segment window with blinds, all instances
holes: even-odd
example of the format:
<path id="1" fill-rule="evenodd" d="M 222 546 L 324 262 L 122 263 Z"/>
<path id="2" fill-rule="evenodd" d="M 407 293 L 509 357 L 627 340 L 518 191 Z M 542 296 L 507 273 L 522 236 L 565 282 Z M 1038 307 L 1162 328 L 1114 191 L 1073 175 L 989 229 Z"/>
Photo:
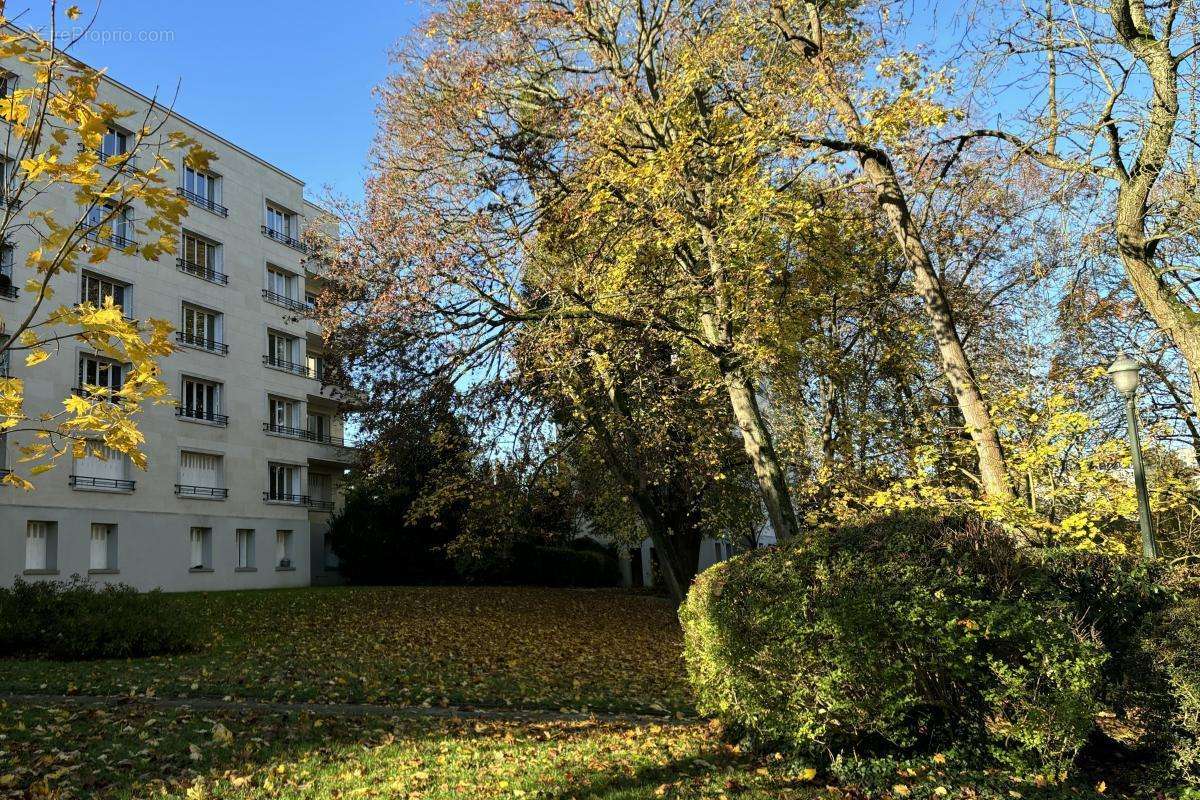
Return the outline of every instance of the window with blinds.
<path id="1" fill-rule="evenodd" d="M 51 571 L 56 569 L 56 523 L 44 521 L 31 521 L 27 522 L 26 539 L 25 570 L 30 571 Z"/>
<path id="2" fill-rule="evenodd" d="M 208 488 L 223 488 L 222 465 L 222 459 L 220 455 L 186 451 L 181 451 L 179 483 L 184 486 Z"/>
<path id="3" fill-rule="evenodd" d="M 117 528 L 116 524 L 98 523 L 91 523 L 89 570 L 95 571 L 116 569 L 116 550 Z"/>
<path id="4" fill-rule="evenodd" d="M 119 480 L 124 480 L 126 476 L 126 458 L 124 454 L 97 442 L 89 442 L 86 456 L 75 461 L 75 475 L 84 477 Z"/>
<path id="5" fill-rule="evenodd" d="M 327 501 L 332 500 L 332 476 L 326 474 L 314 473 L 310 472 L 308 479 L 308 493 L 312 500 Z"/>

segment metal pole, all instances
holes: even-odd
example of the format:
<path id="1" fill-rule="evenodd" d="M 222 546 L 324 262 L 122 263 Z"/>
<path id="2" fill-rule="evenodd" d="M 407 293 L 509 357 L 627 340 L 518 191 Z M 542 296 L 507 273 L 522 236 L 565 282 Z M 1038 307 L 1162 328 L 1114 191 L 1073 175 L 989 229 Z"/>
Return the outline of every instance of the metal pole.
<path id="1" fill-rule="evenodd" d="M 1150 561 L 1162 556 L 1156 539 L 1150 512 L 1150 508 L 1141 449 L 1137 412 L 1135 402 L 1135 397 L 1132 393 L 1127 399 L 1128 434 L 1132 453 L 1132 464 L 1137 497 L 1144 556 Z"/>

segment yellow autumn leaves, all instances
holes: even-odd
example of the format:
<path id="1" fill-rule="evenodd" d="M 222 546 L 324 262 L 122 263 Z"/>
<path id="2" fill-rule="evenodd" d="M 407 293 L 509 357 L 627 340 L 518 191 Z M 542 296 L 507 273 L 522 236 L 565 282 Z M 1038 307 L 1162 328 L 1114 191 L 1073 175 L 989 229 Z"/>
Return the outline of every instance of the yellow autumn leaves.
<path id="1" fill-rule="evenodd" d="M 147 465 L 136 417 L 147 403 L 171 403 L 157 361 L 171 352 L 169 321 L 131 319 L 107 297 L 101 304 L 49 305 L 59 275 L 74 273 L 80 266 L 101 267 L 115 251 L 150 262 L 172 253 L 188 205 L 174 190 L 172 152 L 183 152 L 185 163 L 202 170 L 215 155 L 183 132 L 165 129 L 170 111 L 157 106 L 137 111 L 138 123 L 128 122 L 136 113 L 99 99 L 102 72 L 81 64 L 35 33 L 16 30 L 0 35 L 0 61 L 22 66 L 33 76 L 0 101 L 0 118 L 10 126 L 16 165 L 0 227 L 0 235 L 27 249 L 24 263 L 30 277 L 17 283 L 32 300 L 32 309 L 20 305 L 15 316 L 0 315 L 0 356 L 22 356 L 25 369 L 48 368 L 66 341 L 82 342 L 86 349 L 121 366 L 122 380 L 110 387 L 85 386 L 50 408 L 29 408 L 25 380 L 0 377 L 0 430 L 15 442 L 30 476 L 49 470 L 59 458 L 102 451 L 100 446 L 124 455 L 140 469 Z M 127 151 L 114 156 L 101 153 L 102 138 L 122 119 L 130 129 Z M 111 246 L 117 218 L 133 207 L 138 213 L 123 247 Z M 70 197 L 81 211 L 64 219 L 42 197 Z M 4 476 L 4 483 L 28 489 L 33 486 L 17 469 Z M 78 5 L 65 10 L 69 21 L 81 17 Z"/>

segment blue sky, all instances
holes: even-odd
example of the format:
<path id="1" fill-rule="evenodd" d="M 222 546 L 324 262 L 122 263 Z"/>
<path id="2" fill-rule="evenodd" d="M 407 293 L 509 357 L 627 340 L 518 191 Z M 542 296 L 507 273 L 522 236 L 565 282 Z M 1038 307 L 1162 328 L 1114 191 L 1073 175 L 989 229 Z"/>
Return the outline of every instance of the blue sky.
<path id="1" fill-rule="evenodd" d="M 421 5 L 415 0 L 345 0 L 340 3 L 270 0 L 103 0 L 92 37 L 79 43 L 73 53 L 95 67 L 107 67 L 112 77 L 144 93 L 172 93 L 180 81 L 177 111 L 305 181 L 311 197 L 319 198 L 328 184 L 341 194 L 360 197 L 364 161 L 374 130 L 372 89 L 387 75 L 389 49 L 420 19 Z M 6 13 L 27 28 L 46 23 L 46 0 L 8 0 Z M 77 3 L 88 20 L 96 7 L 95 0 L 60 0 L 60 8 Z"/>

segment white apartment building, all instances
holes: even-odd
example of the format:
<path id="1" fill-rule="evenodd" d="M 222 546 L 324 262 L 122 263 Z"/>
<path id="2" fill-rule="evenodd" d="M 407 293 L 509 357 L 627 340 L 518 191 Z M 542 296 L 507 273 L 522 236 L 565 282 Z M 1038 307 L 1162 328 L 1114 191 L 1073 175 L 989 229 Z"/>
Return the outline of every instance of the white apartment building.
<path id="1" fill-rule="evenodd" d="M 306 313 L 321 285 L 320 266 L 307 255 L 300 233 L 321 211 L 304 199 L 304 184 L 298 179 L 185 118 L 171 114 L 164 130 L 183 130 L 218 155 L 209 172 L 188 170 L 176 154 L 178 192 L 190 202 L 175 256 L 152 263 L 114 250 L 105 264 L 56 278 L 54 304 L 112 297 L 130 317 L 170 319 L 176 327 L 176 352 L 161 363 L 177 406 L 149 405 L 139 419 L 150 469 L 138 471 L 125 458 L 62 460 L 53 471 L 33 478 L 34 492 L 0 486 L 0 584 L 11 584 L 14 577 L 64 579 L 74 574 L 151 589 L 181 591 L 300 586 L 330 578 L 336 563 L 325 542 L 325 532 L 353 451 L 344 445 L 342 411 L 336 396 L 324 383 L 320 331 Z M 20 357 L 0 367 L 25 380 L 27 408 L 39 411 L 60 409 L 63 398 L 83 385 L 119 386 L 125 366 L 90 351 L 83 343 L 68 341 L 46 363 L 27 369 Z M 18 226 L 0 250 L 0 312 L 12 325 L 33 303 L 21 287 L 30 273 L 22 265 L 34 238 Z M 106 78 L 99 99 L 139 112 L 129 119 L 140 121 L 151 100 L 131 89 Z M 57 220 L 69 220 L 82 212 L 65 188 L 59 195 L 38 197 L 20 212 L 52 206 Z M 101 148 L 108 156 L 131 145 L 130 132 L 113 127 Z M 109 244 L 121 248 L 140 235 L 135 226 L 118 221 Z M 0 467 L 16 464 L 18 440 L 0 445 Z M 26 64 L 5 64 L 18 84 L 28 81 Z M 136 221 L 138 207 L 123 211 Z"/>

